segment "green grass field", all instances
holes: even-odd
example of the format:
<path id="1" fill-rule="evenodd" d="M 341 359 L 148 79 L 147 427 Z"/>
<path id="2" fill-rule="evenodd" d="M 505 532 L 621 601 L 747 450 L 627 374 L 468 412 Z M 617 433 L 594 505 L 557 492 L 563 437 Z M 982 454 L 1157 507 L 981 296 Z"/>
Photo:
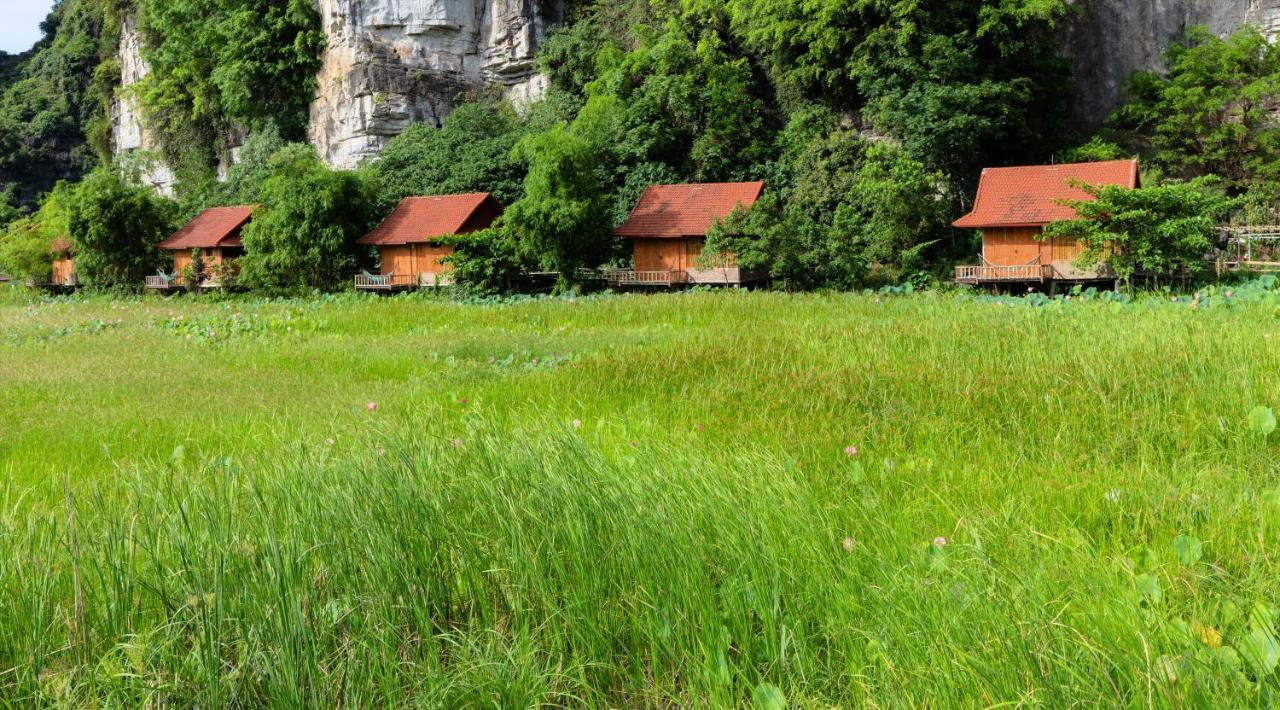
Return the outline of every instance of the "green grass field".
<path id="1" fill-rule="evenodd" d="M 411 298 L 218 303 L 181 300 L 35 302 L 16 290 L 0 303 L 0 703 L 10 706 L 303 707 L 388 705 L 437 707 L 976 706 L 1248 706 L 1276 702 L 1280 595 L 1280 444 L 1256 406 L 1280 407 L 1280 295 L 1258 291 L 1192 308 L 1187 303 L 1074 301 L 1034 307 L 931 294 L 902 297 L 715 293 L 470 305 Z"/>

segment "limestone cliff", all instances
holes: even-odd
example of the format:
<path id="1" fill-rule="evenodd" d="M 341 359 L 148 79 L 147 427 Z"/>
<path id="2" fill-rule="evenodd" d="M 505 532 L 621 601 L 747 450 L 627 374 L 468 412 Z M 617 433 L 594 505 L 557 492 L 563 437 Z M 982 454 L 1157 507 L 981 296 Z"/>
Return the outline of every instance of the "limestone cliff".
<path id="1" fill-rule="evenodd" d="M 118 57 L 121 68 L 121 90 L 112 109 L 112 146 L 117 156 L 139 170 L 144 183 L 152 185 L 162 194 L 171 195 L 175 184 L 175 177 L 172 171 L 160 162 L 158 154 L 158 145 L 144 125 L 136 100 L 131 95 L 129 89 L 145 77 L 149 70 L 142 57 L 141 42 L 135 17 L 128 16 L 123 19 Z"/>
<path id="2" fill-rule="evenodd" d="M 377 152 L 390 139 L 415 122 L 426 121 L 437 125 L 450 112 L 459 93 L 496 85 L 517 103 L 536 99 L 546 89 L 532 62 L 549 25 L 560 20 L 563 4 L 557 0 L 319 0 L 319 4 L 328 41 L 315 102 L 311 110 L 310 139 L 320 153 L 332 166 L 351 167 Z"/>

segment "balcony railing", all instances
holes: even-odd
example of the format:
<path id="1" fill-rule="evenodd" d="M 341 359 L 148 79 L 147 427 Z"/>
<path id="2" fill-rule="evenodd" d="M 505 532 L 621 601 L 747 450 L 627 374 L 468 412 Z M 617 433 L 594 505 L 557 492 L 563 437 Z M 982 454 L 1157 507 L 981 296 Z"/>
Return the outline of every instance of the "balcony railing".
<path id="1" fill-rule="evenodd" d="M 383 275 L 361 274 L 354 277 L 354 286 L 357 290 L 374 291 L 402 291 L 420 288 L 431 288 L 447 286 L 453 282 L 448 273 L 425 272 L 420 274 L 389 274 Z"/>
<path id="2" fill-rule="evenodd" d="M 39 278 L 33 277 L 28 277 L 25 281 L 25 285 L 30 288 L 47 289 L 72 289 L 79 288 L 81 285 L 75 273 L 65 276 L 43 277 Z"/>
<path id="3" fill-rule="evenodd" d="M 689 279 L 687 272 L 681 271 L 642 271 L 620 270 L 607 272 L 606 276 L 610 284 L 618 286 L 646 286 L 663 287 L 688 283 Z"/>
<path id="4" fill-rule="evenodd" d="M 154 290 L 170 290 L 183 288 L 182 280 L 180 276 L 167 277 L 158 275 L 147 275 L 145 278 L 145 285 L 147 289 Z"/>
<path id="5" fill-rule="evenodd" d="M 963 283 L 996 282 L 1002 281 L 1013 282 L 1037 282 L 1053 278 L 1054 272 L 1052 266 L 1037 263 L 1017 266 L 996 266 L 992 265 L 970 266 L 960 266 L 956 268 L 956 281 Z"/>

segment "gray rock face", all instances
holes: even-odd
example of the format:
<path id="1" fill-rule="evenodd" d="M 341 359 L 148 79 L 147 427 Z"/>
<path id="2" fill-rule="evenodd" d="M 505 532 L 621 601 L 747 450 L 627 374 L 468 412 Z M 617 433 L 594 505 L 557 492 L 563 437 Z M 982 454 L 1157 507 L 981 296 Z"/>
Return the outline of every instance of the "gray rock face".
<path id="1" fill-rule="evenodd" d="M 121 40 L 118 55 L 122 71 L 121 82 L 122 88 L 112 108 L 112 144 L 115 154 L 137 171 L 143 183 L 151 185 L 162 194 L 172 196 L 176 182 L 175 174 L 159 160 L 157 143 L 145 126 L 136 100 L 130 93 L 129 89 L 144 78 L 149 73 L 149 69 L 142 57 L 140 37 L 135 16 L 124 17 L 121 32 Z"/>
<path id="2" fill-rule="evenodd" d="M 495 85 L 516 103 L 534 101 L 545 92 L 545 80 L 534 72 L 533 60 L 549 25 L 560 20 L 563 12 L 561 0 L 318 0 L 329 45 L 319 77 L 318 94 L 312 106 L 309 137 L 325 161 L 337 167 L 352 167 L 378 152 L 385 143 L 413 123 L 423 121 L 438 125 L 452 109 L 459 94 Z"/>
<path id="3" fill-rule="evenodd" d="M 1280 32 L 1280 0 L 1071 0 L 1080 13 L 1063 28 L 1062 38 L 1067 55 L 1073 60 L 1075 75 L 1075 116 L 1084 130 L 1100 125 L 1123 100 L 1126 80 L 1135 71 L 1158 71 L 1164 68 L 1164 57 L 1168 46 L 1193 25 L 1206 25 L 1216 34 L 1227 36 L 1248 23 L 1256 25 L 1273 38 Z"/>

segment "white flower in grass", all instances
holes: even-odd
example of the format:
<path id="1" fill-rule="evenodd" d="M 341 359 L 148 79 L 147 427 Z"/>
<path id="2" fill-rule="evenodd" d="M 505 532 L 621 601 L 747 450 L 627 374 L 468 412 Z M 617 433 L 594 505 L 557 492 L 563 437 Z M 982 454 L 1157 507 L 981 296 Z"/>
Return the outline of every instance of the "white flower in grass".
<path id="1" fill-rule="evenodd" d="M 842 543 L 843 548 L 847 552 L 852 552 L 856 543 L 852 537 L 845 537 Z"/>
<path id="2" fill-rule="evenodd" d="M 936 548 L 940 549 L 945 547 L 948 543 L 947 539 L 942 536 L 938 536 L 932 541 L 932 545 Z"/>

